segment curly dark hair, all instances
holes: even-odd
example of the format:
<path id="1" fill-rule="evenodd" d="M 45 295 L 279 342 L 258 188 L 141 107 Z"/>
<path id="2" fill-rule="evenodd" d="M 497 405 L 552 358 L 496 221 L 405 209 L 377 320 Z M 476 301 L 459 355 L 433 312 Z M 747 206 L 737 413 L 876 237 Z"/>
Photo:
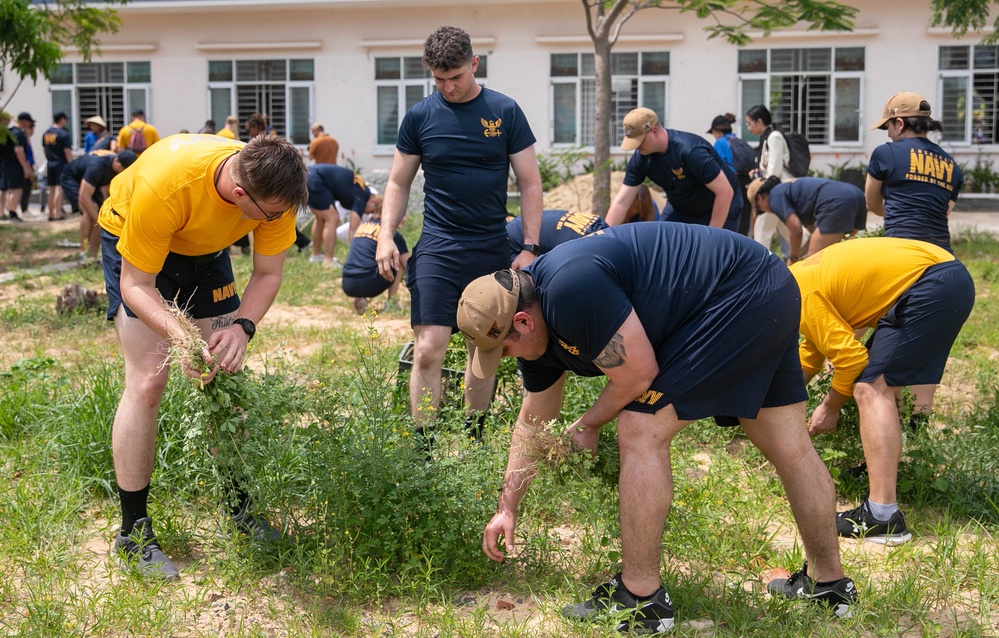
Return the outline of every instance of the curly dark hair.
<path id="1" fill-rule="evenodd" d="M 457 27 L 442 26 L 427 38 L 424 45 L 424 54 L 422 60 L 425 67 L 431 70 L 450 71 L 461 67 L 469 63 L 474 56 L 470 38 L 467 32 Z"/>

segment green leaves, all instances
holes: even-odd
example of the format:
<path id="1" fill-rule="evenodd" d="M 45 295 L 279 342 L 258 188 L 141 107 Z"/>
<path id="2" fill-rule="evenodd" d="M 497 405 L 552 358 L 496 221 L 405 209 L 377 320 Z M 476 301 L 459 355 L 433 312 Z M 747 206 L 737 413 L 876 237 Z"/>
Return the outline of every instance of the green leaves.
<path id="1" fill-rule="evenodd" d="M 49 78 L 63 57 L 63 47 L 75 47 L 85 61 L 89 61 L 94 53 L 99 51 L 98 35 L 106 32 L 115 33 L 122 22 L 112 7 L 125 4 L 128 0 L 105 0 L 102 5 L 110 8 L 98 8 L 83 0 L 56 0 L 42 4 L 33 4 L 26 0 L 0 0 L 0 67 L 10 66 L 19 77 L 37 81 L 39 76 Z"/>

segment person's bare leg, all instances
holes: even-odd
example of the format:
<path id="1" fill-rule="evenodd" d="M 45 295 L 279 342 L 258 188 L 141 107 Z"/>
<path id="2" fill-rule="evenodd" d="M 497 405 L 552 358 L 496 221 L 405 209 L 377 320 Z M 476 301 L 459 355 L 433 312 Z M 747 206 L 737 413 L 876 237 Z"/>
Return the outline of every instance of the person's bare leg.
<path id="1" fill-rule="evenodd" d="M 662 537 L 673 494 L 670 448 L 672 437 L 690 422 L 678 420 L 673 406 L 667 406 L 654 415 L 622 410 L 618 418 L 617 431 L 621 466 L 619 480 L 620 518 L 622 550 L 622 579 L 626 588 L 637 596 L 648 596 L 660 588 L 660 572 L 662 549 Z"/>
<path id="2" fill-rule="evenodd" d="M 897 475 L 902 446 L 902 439 L 898 413 L 895 400 L 895 388 L 889 387 L 882 376 L 871 383 L 856 383 L 854 391 L 854 396 L 857 403 L 860 417 L 860 432 L 870 484 L 869 499 L 876 503 L 888 505 L 897 503 Z"/>
<path id="3" fill-rule="evenodd" d="M 829 246 L 837 243 L 842 240 L 844 233 L 833 233 L 825 234 L 817 229 L 811 233 L 808 244 L 808 249 L 805 257 L 809 257 Z"/>
<path id="4" fill-rule="evenodd" d="M 774 466 L 784 486 L 803 543 L 808 564 L 808 575 L 816 581 L 833 581 L 844 577 L 840 560 L 836 527 L 835 493 L 831 476 L 816 451 L 807 433 L 805 403 L 800 403 L 785 406 L 761 409 L 756 419 L 740 419 L 743 429 L 752 443 L 757 446 Z"/>
<path id="5" fill-rule="evenodd" d="M 325 224 L 321 215 L 321 211 L 310 207 L 314 217 L 312 232 L 312 257 L 317 257 L 322 255 L 323 249 L 323 240 Z"/>
<path id="6" fill-rule="evenodd" d="M 154 465 L 157 433 L 157 414 L 169 374 L 167 368 L 160 369 L 166 347 L 166 343 L 139 319 L 127 316 L 120 306 L 115 321 L 125 366 L 125 381 L 124 390 L 114 417 L 112 433 L 112 448 L 116 479 L 120 488 L 129 491 L 139 491 L 149 484 Z"/>
<path id="7" fill-rule="evenodd" d="M 441 399 L 441 375 L 447 348 L 450 341 L 451 331 L 450 326 L 416 325 L 414 329 L 414 341 L 413 364 L 410 376 L 410 403 L 412 416 L 417 427 L 423 429 L 430 427 L 434 424 Z"/>
<path id="8" fill-rule="evenodd" d="M 325 229 L 323 236 L 323 245 L 324 265 L 333 265 L 335 247 L 337 239 L 336 232 L 340 222 L 339 216 L 335 206 L 332 206 L 323 213 Z"/>

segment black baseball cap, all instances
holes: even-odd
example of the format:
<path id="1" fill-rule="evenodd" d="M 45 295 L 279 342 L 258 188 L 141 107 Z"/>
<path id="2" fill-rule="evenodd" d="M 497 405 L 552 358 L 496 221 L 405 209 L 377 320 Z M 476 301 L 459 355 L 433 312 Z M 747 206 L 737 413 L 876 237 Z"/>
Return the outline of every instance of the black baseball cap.
<path id="1" fill-rule="evenodd" d="M 33 126 L 36 122 L 32 117 L 30 113 L 26 112 L 19 113 L 17 118 L 19 121 L 26 120 L 30 121 Z"/>

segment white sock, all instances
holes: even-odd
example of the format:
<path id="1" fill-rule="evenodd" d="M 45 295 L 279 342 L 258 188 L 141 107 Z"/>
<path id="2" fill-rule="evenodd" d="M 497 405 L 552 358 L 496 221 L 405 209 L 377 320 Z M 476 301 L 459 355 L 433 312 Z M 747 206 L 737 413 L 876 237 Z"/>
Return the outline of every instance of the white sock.
<path id="1" fill-rule="evenodd" d="M 876 520 L 887 521 L 899 510 L 897 503 L 887 504 L 880 504 L 868 499 L 867 502 L 869 510 Z"/>

